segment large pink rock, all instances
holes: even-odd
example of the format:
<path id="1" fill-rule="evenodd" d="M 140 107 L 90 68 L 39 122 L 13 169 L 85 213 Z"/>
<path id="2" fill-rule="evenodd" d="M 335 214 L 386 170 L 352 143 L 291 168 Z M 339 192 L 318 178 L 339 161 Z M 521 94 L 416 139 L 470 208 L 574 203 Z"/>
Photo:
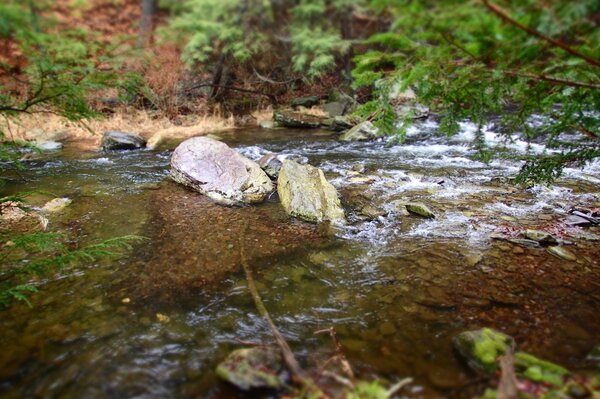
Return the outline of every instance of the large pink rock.
<path id="1" fill-rule="evenodd" d="M 177 182 L 192 188 L 218 202 L 222 204 L 231 205 L 262 202 L 273 189 L 273 185 L 270 179 L 258 164 L 244 157 L 223 143 L 206 137 L 194 137 L 183 142 L 175 150 L 171 159 L 171 178 Z"/>

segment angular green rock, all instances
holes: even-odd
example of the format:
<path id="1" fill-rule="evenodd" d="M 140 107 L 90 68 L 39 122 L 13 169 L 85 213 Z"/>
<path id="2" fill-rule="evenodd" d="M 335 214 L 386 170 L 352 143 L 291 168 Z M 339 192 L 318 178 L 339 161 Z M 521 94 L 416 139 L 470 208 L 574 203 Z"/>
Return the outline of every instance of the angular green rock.
<path id="1" fill-rule="evenodd" d="M 322 171 L 315 167 L 308 165 L 302 165 L 290 160 L 284 160 L 278 178 L 278 192 L 281 203 L 284 208 L 289 215 L 311 222 L 320 222 L 324 220 L 335 221 L 341 222 L 345 220 L 344 212 L 341 205 L 336 189 L 326 179 Z"/>
<path id="2" fill-rule="evenodd" d="M 217 376 L 237 387 L 243 390 L 262 388 L 278 389 L 283 387 L 285 383 L 280 376 L 283 369 L 281 358 L 279 351 L 273 348 L 268 348 L 256 347 L 254 348 L 246 348 L 235 350 L 222 362 L 217 366 L 216 371 Z"/>
<path id="3" fill-rule="evenodd" d="M 470 367 L 477 371 L 487 374 L 494 374 L 498 369 L 497 358 L 507 353 L 514 345 L 514 341 L 512 337 L 497 331 L 490 328 L 482 328 L 484 329 L 464 332 L 456 336 L 453 341 L 455 347 L 458 351 L 465 359 Z"/>
<path id="4" fill-rule="evenodd" d="M 421 203 L 408 203 L 406 204 L 405 205 L 406 209 L 411 213 L 427 218 L 435 218 L 435 214 L 425 205 Z"/>

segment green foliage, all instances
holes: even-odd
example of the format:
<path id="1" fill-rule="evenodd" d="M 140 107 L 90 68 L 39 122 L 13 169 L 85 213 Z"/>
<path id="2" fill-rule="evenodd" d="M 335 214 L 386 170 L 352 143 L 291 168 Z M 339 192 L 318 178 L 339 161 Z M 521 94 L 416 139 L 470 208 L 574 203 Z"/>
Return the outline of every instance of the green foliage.
<path id="1" fill-rule="evenodd" d="M 379 381 L 375 380 L 370 382 L 362 381 L 357 382 L 353 390 L 347 393 L 347 399 L 388 399 L 390 395 L 387 389 L 381 385 Z"/>
<path id="2" fill-rule="evenodd" d="M 598 156 L 598 141 L 600 137 L 600 62 L 597 58 L 600 45 L 600 32 L 592 19 L 600 10 L 600 3 L 593 0 L 547 2 L 543 4 L 533 0 L 518 0 L 467 2 L 456 0 L 371 0 L 372 9 L 393 15 L 393 21 L 388 30 L 372 36 L 366 43 L 370 50 L 356 57 L 356 66 L 353 73 L 355 87 L 373 87 L 373 100 L 365 105 L 360 115 L 371 114 L 373 109 L 385 109 L 389 103 L 389 88 L 399 83 L 401 90 L 410 87 L 416 91 L 419 102 L 426 105 L 440 116 L 442 134 L 455 134 L 460 121 L 469 120 L 480 126 L 486 125 L 494 115 L 502 115 L 501 130 L 507 134 L 521 133 L 527 140 L 546 138 L 550 147 L 560 151 L 528 160 L 520 176 L 520 181 L 550 181 L 559 176 L 566 162 L 582 164 Z M 589 140 L 577 144 L 557 142 L 560 134 L 584 131 Z M 398 141 L 402 141 L 401 131 L 387 121 L 380 124 L 386 134 L 399 134 Z M 531 124 L 532 117 L 543 117 L 543 124 Z M 387 112 L 381 112 L 376 118 L 389 119 Z"/>
<path id="3" fill-rule="evenodd" d="M 74 120 L 97 116 L 89 104 L 90 97 L 107 88 L 126 88 L 126 92 L 139 86 L 139 76 L 118 71 L 123 60 L 114 53 L 118 46 L 108 47 L 101 45 L 95 34 L 77 29 L 56 31 L 51 20 L 41 17 L 41 11 L 49 5 L 47 1 L 35 1 L 5 0 L 0 5 L 0 39 L 11 42 L 18 53 L 14 64 L 0 63 L 0 72 L 13 79 L 3 79 L 0 84 L 0 116 L 12 118 L 24 113 L 49 112 Z M 141 237 L 127 236 L 115 238 L 80 248 L 75 248 L 67 244 L 65 235 L 54 232 L 31 232 L 19 234 L 9 231 L 0 231 L 0 307 L 6 307 L 14 300 L 29 302 L 29 295 L 37 291 L 43 277 L 77 263 L 94 261 L 103 257 L 117 256 L 119 249 L 127 248 Z M 7 164 L 12 164 L 19 170 L 25 167 L 19 161 L 25 152 L 38 151 L 33 144 L 7 137 L 5 132 L 0 131 L 0 171 L 4 170 Z M 25 210 L 24 199 L 30 193 L 19 193 L 0 197 L 0 203 L 16 202 Z M 0 178 L 0 189 L 4 182 Z"/>
<path id="4" fill-rule="evenodd" d="M 117 46 L 110 47 L 101 44 L 97 34 L 79 29 L 62 30 L 56 31 L 51 20 L 39 16 L 46 2 L 24 2 L 16 0 L 8 0 L 0 3 L 0 39 L 11 41 L 18 51 L 21 61 L 15 60 L 16 65 L 0 64 L 0 69 L 8 76 L 14 76 L 13 80 L 4 79 L 0 85 L 0 114 L 11 118 L 23 112 L 53 112 L 72 120 L 96 116 L 95 112 L 90 108 L 88 99 L 93 95 L 109 87 L 129 87 L 129 81 L 135 79 L 135 75 L 119 71 L 125 58 L 116 55 Z"/>
<path id="5" fill-rule="evenodd" d="M 349 47 L 349 43 L 342 39 L 339 25 L 333 16 L 337 13 L 348 13 L 360 5 L 362 1 L 337 0 L 333 1 L 319 0 L 284 1 L 262 0 L 245 1 L 239 0 L 186 0 L 182 3 L 164 2 L 173 14 L 169 28 L 165 31 L 173 40 L 186 42 L 182 59 L 190 66 L 211 66 L 223 55 L 230 56 L 238 63 L 247 68 L 257 68 L 261 62 L 278 58 L 285 65 L 289 74 L 296 73 L 315 79 L 336 67 L 336 57 L 345 53 Z"/>

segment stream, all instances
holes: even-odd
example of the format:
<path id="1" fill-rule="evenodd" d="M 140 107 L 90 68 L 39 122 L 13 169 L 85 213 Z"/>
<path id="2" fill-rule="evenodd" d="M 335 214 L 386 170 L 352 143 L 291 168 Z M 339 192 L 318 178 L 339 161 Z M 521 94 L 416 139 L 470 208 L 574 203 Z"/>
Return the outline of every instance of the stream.
<path id="1" fill-rule="evenodd" d="M 238 259 L 241 225 L 249 223 L 246 238 L 259 292 L 277 325 L 304 366 L 316 369 L 335 353 L 327 335 L 314 335 L 314 331 L 334 326 L 350 363 L 362 379 L 380 378 L 392 383 L 409 376 L 415 381 L 400 394 L 408 398 L 464 398 L 482 388 L 452 348 L 452 337 L 465 330 L 489 326 L 512 335 L 523 349 L 574 370 L 586 369 L 585 356 L 600 340 L 600 270 L 597 228 L 564 226 L 568 206 L 600 207 L 600 162 L 596 161 L 583 169 L 567 168 L 563 178 L 551 187 L 516 188 L 511 181 L 522 164 L 507 157 L 486 164 L 476 160 L 476 152 L 470 145 L 476 127 L 464 122 L 460 133 L 450 139 L 435 136 L 436 124 L 430 120 L 409 131 L 406 144 L 388 148 L 385 143 L 340 143 L 330 131 L 242 129 L 216 133 L 243 155 L 255 160 L 269 152 L 299 155 L 321 169 L 339 191 L 349 222 L 336 230 L 289 219 L 274 195 L 258 206 L 231 208 L 219 206 L 167 179 L 170 155 L 177 143 L 168 143 L 154 151 L 99 153 L 69 148 L 28 161 L 25 181 L 13 178 L 6 187 L 9 192 L 41 190 L 74 200 L 66 210 L 49 218 L 49 229 L 65 231 L 73 244 L 83 245 L 131 233 L 149 238 L 119 258 L 77 265 L 45 281 L 39 294 L 32 296 L 32 308 L 20 303 L 0 314 L 0 396 L 4 398 L 42 397 L 79 398 L 217 398 L 249 397 L 216 379 L 215 365 L 244 342 L 273 342 L 268 328 L 255 309 Z M 535 248 L 492 237 L 526 229 L 542 229 L 566 236 L 576 262 L 554 257 L 544 248 Z M 541 146 L 516 139 L 507 142 L 491 131 L 484 131 L 487 144 L 505 149 L 505 154 L 543 151 Z M 425 202 L 438 216 L 433 220 L 405 214 L 403 202 Z M 36 193 L 31 203 L 43 204 L 49 197 Z"/>

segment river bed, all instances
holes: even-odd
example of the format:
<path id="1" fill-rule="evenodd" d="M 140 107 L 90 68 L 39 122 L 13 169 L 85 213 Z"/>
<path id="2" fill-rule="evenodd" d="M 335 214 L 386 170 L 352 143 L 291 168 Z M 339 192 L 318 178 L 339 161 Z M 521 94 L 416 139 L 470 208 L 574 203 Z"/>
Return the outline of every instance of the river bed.
<path id="1" fill-rule="evenodd" d="M 168 143 L 154 151 L 103 153 L 67 149 L 29 162 L 25 181 L 13 179 L 6 188 L 12 192 L 38 189 L 74 200 L 62 214 L 50 217 L 49 229 L 65 231 L 74 244 L 81 245 L 131 233 L 149 238 L 118 259 L 81 264 L 44 282 L 41 292 L 32 297 L 32 308 L 20 303 L 0 315 L 0 396 L 8 398 L 37 397 L 137 397 L 141 398 L 248 397 L 217 380 L 214 366 L 243 342 L 273 342 L 269 331 L 255 309 L 239 264 L 240 227 L 248 221 L 247 242 L 254 242 L 250 255 L 260 293 L 275 322 L 305 367 L 314 370 L 334 353 L 328 336 L 314 336 L 315 331 L 334 325 L 346 355 L 359 376 L 395 382 L 409 376 L 416 381 L 402 392 L 403 398 L 469 397 L 482 387 L 452 350 L 451 338 L 463 330 L 491 326 L 512 335 L 524 350 L 575 370 L 586 369 L 585 356 L 600 340 L 600 276 L 598 227 L 582 228 L 564 226 L 568 206 L 600 207 L 600 163 L 596 161 L 583 169 L 567 168 L 564 178 L 552 187 L 515 188 L 511 180 L 522 165 L 509 157 L 486 164 L 476 160 L 477 153 L 470 145 L 475 127 L 464 123 L 460 134 L 450 139 L 435 136 L 436 124 L 429 121 L 410 131 L 405 145 L 388 148 L 385 143 L 339 143 L 331 132 L 317 130 L 249 129 L 217 133 L 232 147 L 253 160 L 269 152 L 299 155 L 322 169 L 341 194 L 349 225 L 333 230 L 287 218 L 275 195 L 258 207 L 223 208 L 167 179 L 170 154 L 177 143 Z M 563 235 L 578 260 L 570 261 L 550 255 L 545 248 L 532 248 L 492 237 L 513 234 L 529 227 Z M 505 148 L 507 154 L 543 150 L 518 140 L 505 142 L 491 131 L 484 132 L 489 145 Z M 403 213 L 403 202 L 425 202 L 438 216 L 431 220 Z M 37 193 L 30 201 L 42 203 L 49 198 Z M 156 314 L 168 316 L 168 323 Z"/>

